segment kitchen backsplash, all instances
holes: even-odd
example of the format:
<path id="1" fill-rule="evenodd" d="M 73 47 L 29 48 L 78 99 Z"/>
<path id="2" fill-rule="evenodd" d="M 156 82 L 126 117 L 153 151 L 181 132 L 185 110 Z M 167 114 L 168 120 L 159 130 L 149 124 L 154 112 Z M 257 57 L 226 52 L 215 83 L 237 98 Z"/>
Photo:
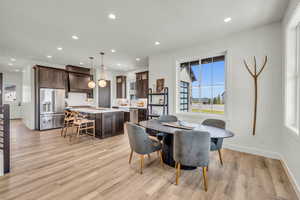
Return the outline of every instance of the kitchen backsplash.
<path id="1" fill-rule="evenodd" d="M 65 100 L 69 107 L 70 106 L 91 106 L 95 104 L 96 103 L 92 100 L 94 99 L 87 99 L 87 94 L 85 93 L 69 93 L 68 95 L 68 99 L 65 99 Z"/>
<path id="2" fill-rule="evenodd" d="M 124 99 L 116 99 L 113 101 L 113 105 L 116 106 L 133 106 L 146 107 L 147 105 L 147 99 L 138 99 L 134 100 Z"/>

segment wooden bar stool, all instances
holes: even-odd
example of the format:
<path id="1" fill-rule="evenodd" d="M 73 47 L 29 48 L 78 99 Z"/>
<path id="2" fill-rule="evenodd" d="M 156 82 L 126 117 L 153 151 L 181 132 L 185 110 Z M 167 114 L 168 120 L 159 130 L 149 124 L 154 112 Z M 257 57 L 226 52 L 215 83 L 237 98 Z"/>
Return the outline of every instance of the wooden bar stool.
<path id="1" fill-rule="evenodd" d="M 76 113 L 68 110 L 65 110 L 64 113 L 64 124 L 61 130 L 61 136 L 62 136 L 66 137 L 68 130 L 68 128 L 72 128 L 73 126 L 73 121 L 74 123 Z"/>
<path id="2" fill-rule="evenodd" d="M 84 134 L 89 135 L 93 137 L 94 140 L 95 138 L 95 120 L 93 120 L 85 119 L 84 117 L 82 118 L 78 117 L 81 115 L 78 113 L 76 113 L 75 117 L 75 121 L 73 123 L 73 128 L 77 129 L 75 133 L 77 138 L 78 139 L 80 135 Z M 70 143 L 72 139 L 72 135 L 70 135 Z M 89 132 L 89 130 L 92 130 L 92 133 Z"/>

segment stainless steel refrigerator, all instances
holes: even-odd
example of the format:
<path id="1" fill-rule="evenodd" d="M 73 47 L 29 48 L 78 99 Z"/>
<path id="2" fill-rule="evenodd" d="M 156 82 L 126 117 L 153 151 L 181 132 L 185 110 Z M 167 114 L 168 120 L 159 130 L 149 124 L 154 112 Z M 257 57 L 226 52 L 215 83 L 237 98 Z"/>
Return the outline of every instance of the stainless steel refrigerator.
<path id="1" fill-rule="evenodd" d="M 59 89 L 51 89 L 41 88 L 40 91 L 40 124 L 39 126 L 40 130 L 45 130 L 50 129 L 59 128 L 63 126 L 64 119 L 65 99 L 65 90 Z"/>

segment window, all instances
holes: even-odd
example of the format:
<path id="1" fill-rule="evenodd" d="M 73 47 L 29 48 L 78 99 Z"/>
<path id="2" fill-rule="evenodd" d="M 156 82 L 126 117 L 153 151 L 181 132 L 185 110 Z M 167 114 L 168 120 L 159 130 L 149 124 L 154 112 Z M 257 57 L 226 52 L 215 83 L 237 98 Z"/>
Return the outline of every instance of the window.
<path id="1" fill-rule="evenodd" d="M 180 81 L 180 111 L 183 112 L 188 112 L 189 106 L 189 83 L 184 81 Z"/>
<path id="2" fill-rule="evenodd" d="M 181 99 L 184 94 L 180 94 L 180 103 L 179 110 L 182 112 L 205 113 L 214 114 L 224 114 L 225 96 L 225 57 L 223 54 L 222 56 L 218 56 L 206 58 L 194 61 L 181 63 L 180 66 L 179 78 L 180 92 L 182 91 L 183 87 L 183 83 L 188 83 L 184 85 L 188 87 L 188 100 L 184 100 Z M 188 104 L 182 104 L 182 101 L 184 101 Z"/>
<path id="3" fill-rule="evenodd" d="M 289 40 L 290 38 L 290 43 L 287 44 L 287 58 L 285 78 L 285 124 L 297 133 L 299 133 L 299 89 L 300 91 L 299 83 L 299 75 L 300 53 L 300 24 L 295 28 L 291 29 L 288 35 Z"/>

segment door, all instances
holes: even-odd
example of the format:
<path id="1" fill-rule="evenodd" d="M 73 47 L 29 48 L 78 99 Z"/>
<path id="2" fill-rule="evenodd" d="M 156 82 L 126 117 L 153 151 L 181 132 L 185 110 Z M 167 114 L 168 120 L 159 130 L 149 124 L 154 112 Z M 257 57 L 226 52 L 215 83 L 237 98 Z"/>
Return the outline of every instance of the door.
<path id="1" fill-rule="evenodd" d="M 111 82 L 107 80 L 107 84 L 106 87 L 97 87 L 99 88 L 98 97 L 98 103 L 99 101 L 98 105 L 99 107 L 110 108 L 111 106 Z"/>
<path id="2" fill-rule="evenodd" d="M 54 113 L 59 113 L 63 114 L 64 113 L 65 105 L 65 90 L 59 89 L 55 89 L 54 92 Z"/>
<path id="3" fill-rule="evenodd" d="M 50 89 L 42 88 L 40 90 L 40 114 L 49 114 L 54 113 L 54 89 Z"/>

